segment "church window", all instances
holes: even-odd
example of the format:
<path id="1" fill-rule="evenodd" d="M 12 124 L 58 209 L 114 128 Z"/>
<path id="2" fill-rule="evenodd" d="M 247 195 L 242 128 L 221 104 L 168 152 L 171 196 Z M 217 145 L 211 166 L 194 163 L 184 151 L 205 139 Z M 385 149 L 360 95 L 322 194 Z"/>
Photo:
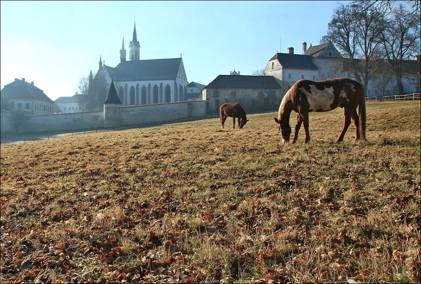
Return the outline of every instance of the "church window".
<path id="1" fill-rule="evenodd" d="M 272 62 L 272 71 L 274 68 L 274 62 Z"/>
<path id="2" fill-rule="evenodd" d="M 147 102 L 147 91 L 145 86 L 142 86 L 141 93 L 141 104 L 146 104 Z"/>
<path id="3" fill-rule="evenodd" d="M 128 87 L 126 82 L 124 89 L 123 104 L 128 104 L 127 100 L 128 92 Z"/>
<path id="4" fill-rule="evenodd" d="M 139 104 L 139 96 L 140 98 L 139 89 L 139 83 L 137 83 L 136 88 L 136 97 L 135 104 Z"/>
<path id="5" fill-rule="evenodd" d="M 154 85 L 153 90 L 153 103 L 156 104 L 159 102 L 159 95 L 158 86 L 156 85 Z"/>
<path id="6" fill-rule="evenodd" d="M 183 88 L 180 84 L 179 86 L 179 101 L 182 101 L 183 99 Z"/>
<path id="7" fill-rule="evenodd" d="M 313 80 L 315 80 L 315 75 L 313 75 Z"/>
<path id="8" fill-rule="evenodd" d="M 171 101 L 171 89 L 169 85 L 167 84 L 165 87 L 165 103 L 170 103 Z"/>
<path id="9" fill-rule="evenodd" d="M 130 96 L 129 100 L 130 98 L 129 103 L 130 105 L 134 105 L 135 103 L 135 89 L 132 85 L 130 88 Z"/>
<path id="10" fill-rule="evenodd" d="M 301 79 L 304 79 L 304 75 L 302 73 L 301 75 Z"/>
<path id="11" fill-rule="evenodd" d="M 28 111 L 30 108 L 30 104 L 28 103 L 26 103 L 25 107 Z"/>
<path id="12" fill-rule="evenodd" d="M 291 79 L 291 74 L 289 72 L 288 77 L 288 79 Z"/>
<path id="13" fill-rule="evenodd" d="M 119 89 L 119 97 L 121 102 L 123 102 L 124 95 L 124 91 L 122 86 L 120 86 Z"/>
<path id="14" fill-rule="evenodd" d="M 161 103 L 165 102 L 163 100 L 163 85 L 164 84 L 160 83 L 159 92 L 159 102 Z"/>
<path id="15" fill-rule="evenodd" d="M 177 102 L 178 100 L 178 88 L 176 83 L 175 82 L 174 95 L 174 102 Z"/>

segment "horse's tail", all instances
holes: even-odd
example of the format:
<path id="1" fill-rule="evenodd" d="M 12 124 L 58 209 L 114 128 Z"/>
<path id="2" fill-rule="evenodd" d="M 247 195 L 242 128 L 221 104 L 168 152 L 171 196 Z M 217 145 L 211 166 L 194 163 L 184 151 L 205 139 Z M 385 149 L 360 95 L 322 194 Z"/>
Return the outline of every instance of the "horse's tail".
<path id="1" fill-rule="evenodd" d="M 359 114 L 359 131 L 361 139 L 366 140 L 366 105 L 365 100 L 364 87 L 360 86 L 362 87 L 358 88 L 359 98 L 358 110 Z"/>

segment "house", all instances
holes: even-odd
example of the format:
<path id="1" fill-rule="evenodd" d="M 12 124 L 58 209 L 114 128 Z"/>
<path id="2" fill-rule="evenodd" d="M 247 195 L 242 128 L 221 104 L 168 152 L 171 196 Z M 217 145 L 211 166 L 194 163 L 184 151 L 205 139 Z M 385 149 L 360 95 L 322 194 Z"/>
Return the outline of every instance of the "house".
<path id="1" fill-rule="evenodd" d="M 195 82 L 190 82 L 186 87 L 186 94 L 185 99 L 188 100 L 200 100 L 201 98 L 201 92 L 205 85 Z"/>
<path id="2" fill-rule="evenodd" d="M 77 93 L 73 96 L 60 97 L 54 101 L 60 112 L 65 113 L 70 113 L 81 112 L 86 110 L 87 99 L 86 95 L 77 94 Z"/>
<path id="3" fill-rule="evenodd" d="M 238 75 L 219 75 L 202 90 L 202 100 L 206 100 L 208 113 L 217 113 L 221 104 L 226 103 L 239 103 L 242 105 L 246 112 L 252 112 L 266 110 L 272 110 L 277 108 L 281 99 L 286 91 L 287 87 L 272 76 L 260 76 Z"/>
<path id="4" fill-rule="evenodd" d="M 277 53 L 272 57 L 268 61 L 265 68 L 264 73 L 267 76 L 273 76 L 282 81 L 286 81 L 291 85 L 296 81 L 302 79 L 316 80 L 317 76 L 318 70 L 317 66 L 313 62 L 313 58 L 309 55 L 302 55 L 294 54 L 294 48 L 290 47 L 288 50 L 288 53 Z"/>
<path id="5" fill-rule="evenodd" d="M 359 63 L 360 59 L 351 60 L 342 56 L 332 43 L 329 42 L 307 48 L 306 42 L 303 42 L 302 49 L 302 54 L 294 54 L 294 50 L 292 47 L 288 48 L 288 53 L 277 53 L 268 60 L 264 72 L 265 75 L 271 75 L 282 81 L 291 85 L 298 80 L 302 79 L 317 80 L 318 81 L 341 77 L 355 78 L 352 66 Z M 376 64 L 377 69 L 370 77 L 367 88 L 367 96 L 381 96 L 397 94 L 398 90 L 396 80 L 386 60 L 377 60 Z M 404 92 L 415 92 L 419 89 L 419 64 L 416 60 L 405 60 L 402 64 L 403 75 L 402 80 Z"/>
<path id="6" fill-rule="evenodd" d="M 53 102 L 42 90 L 35 86 L 33 81 L 29 83 L 23 78 L 20 80 L 16 78 L 13 82 L 6 85 L 4 87 L 1 91 L 1 103 L 2 109 L 17 110 L 25 111 L 25 112 L 33 114 L 46 114 L 56 112 L 56 108 Z"/>

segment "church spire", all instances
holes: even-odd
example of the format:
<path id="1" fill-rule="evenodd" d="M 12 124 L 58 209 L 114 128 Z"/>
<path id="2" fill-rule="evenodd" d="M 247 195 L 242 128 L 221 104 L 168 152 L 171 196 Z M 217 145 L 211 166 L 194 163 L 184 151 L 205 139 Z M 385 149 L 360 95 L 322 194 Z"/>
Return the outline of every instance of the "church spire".
<path id="1" fill-rule="evenodd" d="M 133 37 L 132 41 L 135 42 L 137 42 L 137 35 L 136 28 L 136 24 L 134 23 Z"/>
<path id="2" fill-rule="evenodd" d="M 120 51 L 120 60 L 121 62 L 125 62 L 126 60 L 126 51 L 124 47 L 124 38 L 123 36 L 122 45 L 122 49 Z"/>
<path id="3" fill-rule="evenodd" d="M 100 55 L 99 65 L 99 69 L 101 69 L 103 64 L 102 62 L 102 58 Z"/>
<path id="4" fill-rule="evenodd" d="M 136 26 L 134 22 L 134 24 L 133 37 L 131 42 L 130 43 L 129 47 L 130 49 L 130 54 L 129 56 L 130 60 L 140 60 L 140 45 L 138 39 L 137 41 L 137 37 Z"/>

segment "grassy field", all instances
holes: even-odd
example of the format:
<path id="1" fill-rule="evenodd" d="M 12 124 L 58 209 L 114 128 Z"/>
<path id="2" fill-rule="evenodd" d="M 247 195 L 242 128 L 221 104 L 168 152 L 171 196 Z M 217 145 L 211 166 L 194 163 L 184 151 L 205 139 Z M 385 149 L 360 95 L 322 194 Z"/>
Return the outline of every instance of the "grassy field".
<path id="1" fill-rule="evenodd" d="M 388 281 L 411 282 L 419 280 L 421 263 L 419 255 L 420 220 L 420 102 L 368 103 L 367 142 L 354 142 L 355 128 L 351 126 L 342 144 L 334 144 L 343 124 L 342 110 L 310 114 L 311 144 L 303 144 L 304 134 L 303 128 L 297 145 L 281 145 L 273 113 L 252 116 L 243 130 L 233 129 L 231 119 L 227 120 L 226 129 L 221 131 L 218 119 L 213 119 L 148 128 L 73 135 L 50 140 L 1 145 L 1 280 L 7 282 L 33 280 L 60 282 L 93 280 L 168 281 L 199 282 L 224 279 L 228 281 L 267 280 L 300 282 L 341 281 Z"/>

